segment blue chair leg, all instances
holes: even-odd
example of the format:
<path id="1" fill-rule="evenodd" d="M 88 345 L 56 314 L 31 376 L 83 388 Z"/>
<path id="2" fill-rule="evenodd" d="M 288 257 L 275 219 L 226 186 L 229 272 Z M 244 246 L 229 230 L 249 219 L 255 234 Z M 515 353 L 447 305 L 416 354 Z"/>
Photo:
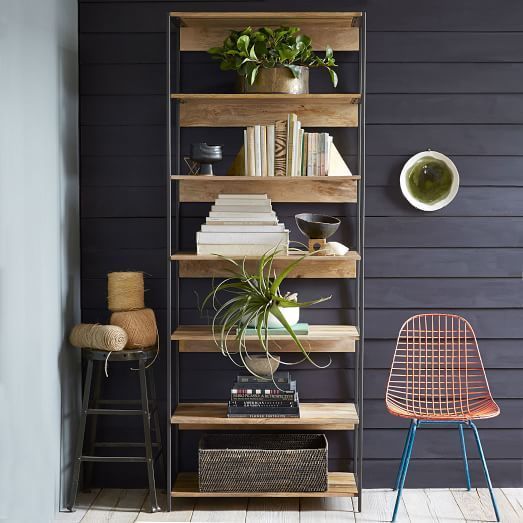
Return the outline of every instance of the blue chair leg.
<path id="1" fill-rule="evenodd" d="M 403 488 L 411 456 L 418 424 L 417 420 L 413 420 L 412 427 L 412 431 L 408 442 L 407 449 L 405 456 L 405 462 L 401 472 L 400 478 L 400 482 L 398 487 L 398 491 L 393 513 L 392 522 L 394 522 L 396 518 L 399 507 L 400 502 Z"/>
<path id="2" fill-rule="evenodd" d="M 409 430 L 406 437 L 403 451 L 400 463 L 398 470 L 394 488 L 392 489 L 395 491 L 398 489 L 401 476 L 405 463 L 405 459 L 409 443 L 412 433 L 414 420 L 411 420 Z"/>
<path id="3" fill-rule="evenodd" d="M 498 522 L 500 521 L 500 517 L 496 501 L 494 496 L 492 484 L 488 470 L 486 460 L 483 451 L 479 435 L 477 428 L 471 420 L 469 423 L 473 431 L 482 463 L 485 477 L 489 490 L 494 509 L 495 515 Z"/>
<path id="4" fill-rule="evenodd" d="M 471 489 L 471 485 L 469 467 L 468 463 L 466 447 L 464 435 L 463 424 L 459 423 L 458 427 L 459 427 L 461 447 L 462 451 L 466 480 L 467 490 L 470 491 Z"/>

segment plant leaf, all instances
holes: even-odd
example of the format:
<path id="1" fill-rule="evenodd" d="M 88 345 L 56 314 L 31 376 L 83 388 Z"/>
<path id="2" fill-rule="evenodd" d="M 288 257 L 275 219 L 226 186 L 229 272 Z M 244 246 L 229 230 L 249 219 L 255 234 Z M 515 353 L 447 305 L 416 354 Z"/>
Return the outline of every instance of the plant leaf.
<path id="1" fill-rule="evenodd" d="M 248 47 L 250 42 L 250 38 L 246 35 L 241 35 L 238 39 L 236 43 L 236 48 L 247 55 L 248 53 Z"/>
<path id="2" fill-rule="evenodd" d="M 336 89 L 338 82 L 338 77 L 336 73 L 333 69 L 329 68 L 328 67 L 329 74 L 333 85 Z"/>

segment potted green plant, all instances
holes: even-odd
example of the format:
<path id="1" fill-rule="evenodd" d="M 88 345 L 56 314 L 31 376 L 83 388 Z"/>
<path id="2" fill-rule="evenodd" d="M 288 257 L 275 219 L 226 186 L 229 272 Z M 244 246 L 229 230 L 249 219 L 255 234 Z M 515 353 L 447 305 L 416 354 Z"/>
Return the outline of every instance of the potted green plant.
<path id="1" fill-rule="evenodd" d="M 338 79 L 334 69 L 336 66 L 332 48 L 327 47 L 324 59 L 313 52 L 310 38 L 300 33 L 300 27 L 281 27 L 274 29 L 264 27 L 257 30 L 248 27 L 241 31 L 232 30 L 221 47 L 214 47 L 207 51 L 212 57 L 221 61 L 220 66 L 222 70 L 234 70 L 238 72 L 240 80 L 240 91 L 254 93 L 274 93 L 303 94 L 309 92 L 309 68 L 323 67 L 329 72 L 333 86 L 337 86 Z"/>
<path id="2" fill-rule="evenodd" d="M 238 355 L 243 366 L 256 375 L 245 360 L 249 357 L 246 342 L 247 329 L 251 325 L 255 325 L 257 339 L 267 358 L 269 366 L 273 368 L 270 360 L 279 361 L 279 357 L 270 354 L 269 345 L 270 328 L 275 318 L 302 353 L 305 359 L 314 365 L 320 367 L 311 358 L 308 351 L 294 331 L 285 311 L 286 308 L 306 307 L 329 300 L 332 297 L 324 297 L 305 302 L 298 302 L 295 295 L 282 294 L 280 287 L 290 273 L 308 254 L 300 256 L 276 275 L 272 268 L 273 262 L 279 251 L 273 249 L 260 257 L 255 273 L 246 272 L 245 261 L 241 262 L 229 258 L 221 257 L 231 264 L 231 277 L 222 281 L 211 290 L 202 303 L 202 311 L 208 304 L 213 308 L 212 327 L 215 342 L 223 354 L 236 363 L 234 356 Z M 222 303 L 218 297 L 225 297 Z M 235 347 L 229 347 L 232 340 Z"/>

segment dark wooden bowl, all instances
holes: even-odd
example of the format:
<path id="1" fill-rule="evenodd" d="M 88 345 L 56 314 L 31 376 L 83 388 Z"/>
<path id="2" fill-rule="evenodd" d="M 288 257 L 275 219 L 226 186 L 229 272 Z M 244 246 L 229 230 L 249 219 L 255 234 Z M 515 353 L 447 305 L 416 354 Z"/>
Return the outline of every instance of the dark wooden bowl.
<path id="1" fill-rule="evenodd" d="M 334 217 L 323 215 L 307 213 L 303 213 L 301 214 L 295 215 L 296 222 L 301 232 L 310 239 L 326 239 L 333 235 L 337 230 L 341 223 L 339 219 Z"/>

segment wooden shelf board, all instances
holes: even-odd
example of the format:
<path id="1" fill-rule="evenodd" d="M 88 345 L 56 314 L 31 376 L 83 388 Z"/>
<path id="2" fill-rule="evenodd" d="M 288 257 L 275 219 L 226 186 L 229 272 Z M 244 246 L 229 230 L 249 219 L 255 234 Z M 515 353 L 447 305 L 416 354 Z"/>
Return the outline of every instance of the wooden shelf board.
<path id="1" fill-rule="evenodd" d="M 321 256 L 313 255 L 303 259 L 300 263 L 287 277 L 291 278 L 356 278 L 356 262 L 362 258 L 356 251 L 349 251 L 345 256 Z M 171 261 L 178 261 L 179 277 L 203 278 L 226 277 L 230 276 L 231 263 L 216 255 L 198 255 L 194 253 L 184 253 L 180 252 L 171 256 Z M 272 268 L 277 274 L 293 261 L 297 259 L 298 255 L 281 255 L 275 257 Z M 255 271 L 260 257 L 256 256 L 233 256 L 232 258 L 241 262 L 245 260 L 246 271 Z"/>
<path id="2" fill-rule="evenodd" d="M 332 102 L 352 104 L 359 104 L 361 98 L 359 94 L 351 93 L 319 93 L 297 94 L 269 93 L 171 93 L 171 99 L 179 99 L 182 103 L 195 100 L 211 100 L 215 102 L 229 101 L 233 101 L 253 103 L 258 103 L 261 101 L 280 102 L 299 101 L 304 103 L 323 102 Z"/>
<path id="3" fill-rule="evenodd" d="M 300 403 L 300 410 L 301 418 L 226 418 L 227 403 L 180 403 L 171 418 L 171 423 L 179 426 L 180 430 L 269 430 L 274 429 L 297 430 L 353 430 L 359 421 L 355 407 L 353 403 Z"/>
<path id="4" fill-rule="evenodd" d="M 258 24 L 280 25 L 284 22 L 302 20 L 312 22 L 335 22 L 342 21 L 346 23 L 355 18 L 362 17 L 362 12 L 316 12 L 312 11 L 302 12 L 247 12 L 243 11 L 231 12 L 170 12 L 170 16 L 180 18 L 181 26 L 204 26 L 215 25 L 219 23 L 229 26 L 231 22 L 235 22 L 251 24 L 255 22 Z"/>
<path id="5" fill-rule="evenodd" d="M 171 497 L 275 497 L 356 497 L 358 493 L 355 477 L 353 473 L 343 472 L 328 472 L 328 490 L 324 492 L 200 492 L 198 485 L 198 477 L 197 473 L 192 473 L 184 472 L 178 474 L 174 483 L 174 487 L 171 493 Z"/>
<path id="6" fill-rule="evenodd" d="M 277 120 L 286 118 L 289 113 L 296 113 L 303 126 L 324 127 L 358 127 L 358 104 L 361 96 L 354 94 L 337 93 L 333 94 L 307 94 L 303 95 L 269 94 L 201 94 L 181 93 L 171 95 L 172 99 L 180 101 L 180 127 L 244 127 L 250 125 L 273 123 Z"/>
<path id="7" fill-rule="evenodd" d="M 336 51 L 359 51 L 359 22 L 362 12 L 214 12 L 171 12 L 169 16 L 180 18 L 180 51 L 205 51 L 211 47 L 220 46 L 231 29 L 241 30 L 248 26 L 262 27 L 297 26 L 301 28 L 301 32 L 311 37 L 314 50 L 323 52 L 328 44 Z"/>
<path id="8" fill-rule="evenodd" d="M 217 176 L 205 176 L 175 175 L 170 178 L 179 183 L 179 194 L 180 202 L 214 202 L 220 194 L 233 193 L 240 191 L 245 194 L 265 194 L 275 203 L 356 203 L 359 176 L 325 176 L 309 177 L 305 176 L 293 177 Z"/>
<path id="9" fill-rule="evenodd" d="M 297 335 L 306 349 L 311 352 L 325 352 L 329 353 L 340 352 L 355 352 L 355 342 L 360 339 L 356 326 L 344 325 L 310 325 L 308 335 Z M 189 326 L 184 325 L 177 328 L 172 334 L 171 341 L 179 341 L 179 352 L 187 352 L 214 353 L 219 351 L 213 336 L 212 327 L 203 325 Z M 271 352 L 281 353 L 290 352 L 300 352 L 299 348 L 289 336 L 283 335 L 274 335 L 269 338 L 269 348 Z M 245 338 L 248 352 L 261 352 L 262 350 L 256 335 L 250 335 Z M 237 343 L 232 335 L 228 341 L 228 347 L 231 352 L 238 350 Z"/>

